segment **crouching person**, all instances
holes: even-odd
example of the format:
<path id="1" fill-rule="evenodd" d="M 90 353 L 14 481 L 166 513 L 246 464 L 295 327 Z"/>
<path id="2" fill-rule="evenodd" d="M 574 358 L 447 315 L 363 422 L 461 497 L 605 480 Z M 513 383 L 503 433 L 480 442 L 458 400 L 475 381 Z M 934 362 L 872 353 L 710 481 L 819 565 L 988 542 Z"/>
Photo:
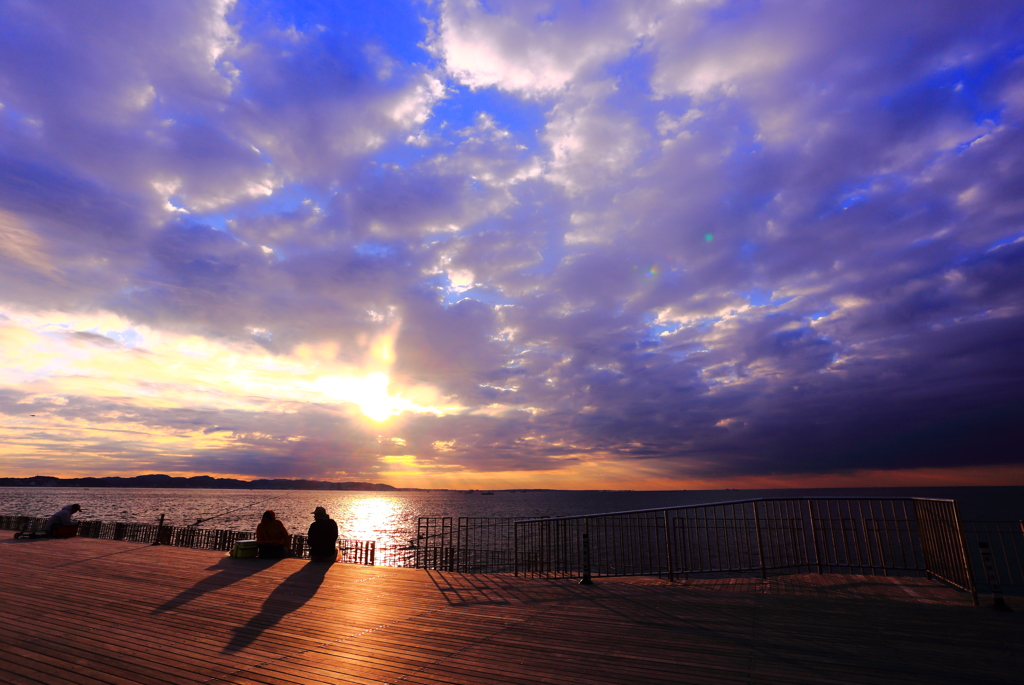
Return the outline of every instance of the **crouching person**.
<path id="1" fill-rule="evenodd" d="M 274 510 L 266 510 L 262 516 L 261 523 L 257 526 L 256 535 L 258 546 L 258 558 L 281 559 L 292 555 L 289 548 L 290 537 L 283 523 L 277 519 Z"/>
<path id="2" fill-rule="evenodd" d="M 72 516 L 81 510 L 81 506 L 76 503 L 64 507 L 50 517 L 44 527 L 44 535 L 60 538 L 65 538 L 74 537 L 77 533 L 78 523 L 72 520 Z"/>
<path id="3" fill-rule="evenodd" d="M 324 507 L 318 506 L 313 513 L 315 521 L 309 526 L 307 538 L 310 549 L 310 562 L 335 562 L 337 558 L 337 550 L 338 528 L 336 522 L 329 517 Z"/>

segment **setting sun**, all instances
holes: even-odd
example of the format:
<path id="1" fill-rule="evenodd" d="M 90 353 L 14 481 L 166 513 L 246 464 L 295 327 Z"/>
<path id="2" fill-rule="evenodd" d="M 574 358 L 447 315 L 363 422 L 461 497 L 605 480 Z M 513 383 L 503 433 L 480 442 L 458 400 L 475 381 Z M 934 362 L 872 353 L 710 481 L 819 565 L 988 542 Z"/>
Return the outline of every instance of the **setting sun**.
<path id="1" fill-rule="evenodd" d="M 413 409 L 411 401 L 398 397 L 393 397 L 388 394 L 389 378 L 384 372 L 374 372 L 363 377 L 325 376 L 318 379 L 315 383 L 316 388 L 333 399 L 356 404 L 367 417 L 377 422 L 381 422 L 400 412 Z"/>

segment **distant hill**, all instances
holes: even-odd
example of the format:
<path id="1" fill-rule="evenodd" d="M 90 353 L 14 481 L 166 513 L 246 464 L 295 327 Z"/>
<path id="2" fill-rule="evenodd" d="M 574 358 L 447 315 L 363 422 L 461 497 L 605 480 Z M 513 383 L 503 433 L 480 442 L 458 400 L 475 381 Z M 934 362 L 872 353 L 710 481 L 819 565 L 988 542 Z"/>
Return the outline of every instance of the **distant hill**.
<path id="1" fill-rule="evenodd" d="M 161 488 L 253 489 L 274 490 L 327 490 L 394 491 L 399 489 L 389 485 L 365 482 L 335 482 L 299 479 L 259 479 L 250 481 L 228 478 L 215 478 L 210 476 L 174 477 L 162 474 L 152 474 L 130 477 L 109 476 L 105 477 L 64 478 L 46 476 L 38 476 L 27 478 L 0 478 L 0 487 L 78 487 Z"/>

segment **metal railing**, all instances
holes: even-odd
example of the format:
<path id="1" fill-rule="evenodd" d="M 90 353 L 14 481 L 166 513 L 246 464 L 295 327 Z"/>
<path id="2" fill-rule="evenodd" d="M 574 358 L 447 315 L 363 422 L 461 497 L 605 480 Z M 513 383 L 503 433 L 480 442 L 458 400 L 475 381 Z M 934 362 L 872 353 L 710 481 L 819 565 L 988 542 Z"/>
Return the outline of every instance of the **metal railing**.
<path id="1" fill-rule="evenodd" d="M 975 581 L 979 590 L 987 593 L 992 591 L 993 580 L 1005 591 L 1012 594 L 1024 594 L 1024 521 L 963 521 L 964 536 L 972 567 L 979 570 L 975 575 Z M 992 563 L 991 567 L 995 574 L 995 578 L 990 578 L 987 573 L 980 572 L 985 566 L 981 553 L 983 543 L 987 543 L 992 555 Z"/>
<path id="2" fill-rule="evenodd" d="M 229 551 L 237 540 L 255 539 L 255 532 L 199 528 L 187 526 L 173 526 L 118 522 L 78 521 L 77 537 L 96 538 L 172 546 L 188 548 Z M 372 565 L 378 562 L 378 551 L 376 541 L 338 539 L 339 562 Z M 48 519 L 18 516 L 0 516 L 0 529 L 11 530 L 32 529 L 40 532 Z M 310 554 L 306 535 L 291 535 L 290 548 L 296 558 L 308 558 Z M 384 554 L 385 560 L 403 561 L 402 554 Z"/>
<path id="3" fill-rule="evenodd" d="M 950 500 L 863 498 L 774 498 L 594 515 L 516 521 L 514 566 L 518 574 L 572 577 L 650 575 L 672 578 L 700 574 L 804 572 L 934 576 L 974 594 L 975 582 L 956 503 Z"/>
<path id="4" fill-rule="evenodd" d="M 516 518 L 479 517 L 419 517 L 413 564 L 415 568 L 470 573 L 509 573 L 514 571 L 515 529 Z"/>
<path id="5" fill-rule="evenodd" d="M 977 588 L 989 593 L 994 583 L 1006 592 L 1024 594 L 1024 521 L 962 522 L 954 500 L 862 498 L 785 498 L 749 500 L 682 507 L 557 518 L 419 517 L 416 537 L 404 545 L 380 545 L 377 541 L 339 539 L 340 562 L 470 573 L 510 573 L 570 577 L 649 575 L 672 578 L 700 574 L 811 572 L 934 576 L 974 594 Z M 254 538 L 251 532 L 88 520 L 79 525 L 78 536 L 226 551 L 238 540 Z M 19 530 L 29 526 L 41 531 L 46 519 L 0 515 L 0 529 Z M 308 545 L 304 535 L 293 535 L 292 551 L 299 558 L 308 558 Z M 981 552 L 983 543 L 990 563 L 986 565 Z"/>

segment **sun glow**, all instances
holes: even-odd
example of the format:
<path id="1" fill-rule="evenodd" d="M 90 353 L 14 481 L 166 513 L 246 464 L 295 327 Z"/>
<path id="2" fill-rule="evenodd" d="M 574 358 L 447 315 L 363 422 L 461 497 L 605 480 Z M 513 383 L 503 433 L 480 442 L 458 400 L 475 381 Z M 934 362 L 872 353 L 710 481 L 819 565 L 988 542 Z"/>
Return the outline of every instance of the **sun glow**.
<path id="1" fill-rule="evenodd" d="M 384 372 L 373 372 L 363 377 L 334 375 L 321 377 L 315 383 L 316 388 L 333 399 L 356 404 L 366 416 L 375 421 L 381 422 L 403 411 L 416 409 L 412 402 L 399 396 L 391 396 L 388 391 L 389 377 Z"/>

